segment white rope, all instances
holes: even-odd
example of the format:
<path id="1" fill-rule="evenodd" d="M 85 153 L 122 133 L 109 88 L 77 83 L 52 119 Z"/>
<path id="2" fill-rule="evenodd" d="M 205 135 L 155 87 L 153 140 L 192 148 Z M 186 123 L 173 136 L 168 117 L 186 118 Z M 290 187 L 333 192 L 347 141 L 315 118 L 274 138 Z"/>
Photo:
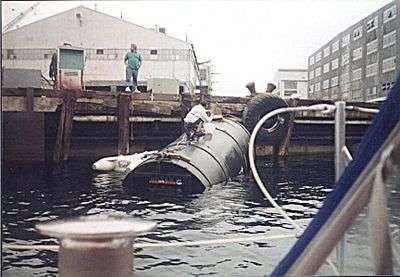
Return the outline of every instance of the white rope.
<path id="1" fill-rule="evenodd" d="M 346 106 L 346 109 L 349 110 L 360 111 L 360 112 L 376 114 L 379 113 L 379 109 L 366 108 L 362 107 L 354 106 Z"/>
<path id="2" fill-rule="evenodd" d="M 265 122 L 272 117 L 281 113 L 289 112 L 306 111 L 321 111 L 324 113 L 329 113 L 334 111 L 334 106 L 325 104 L 319 104 L 306 107 L 290 107 L 280 108 L 273 111 L 263 116 L 258 122 L 254 128 L 250 138 L 249 147 L 249 161 L 251 170 L 254 178 L 258 186 L 264 195 L 267 199 L 283 218 L 285 218 L 293 227 L 296 231 L 297 236 L 302 232 L 302 228 L 292 219 L 289 216 L 276 202 L 269 193 L 265 187 L 258 173 L 255 163 L 255 152 L 254 148 L 256 136 L 259 130 Z M 326 261 L 332 268 L 336 275 L 340 275 L 337 268 L 329 258 Z"/>
<path id="3" fill-rule="evenodd" d="M 193 241 L 179 242 L 169 242 L 147 243 L 135 243 L 134 246 L 136 248 L 147 248 L 170 247 L 195 246 L 208 245 L 212 245 L 232 243 L 250 242 L 271 240 L 276 239 L 295 238 L 295 235 L 290 234 L 288 235 L 282 235 L 268 236 L 262 235 L 241 237 L 235 238 L 222 239 L 204 240 Z M 59 251 L 59 245 L 29 245 L 7 244 L 3 244 L 3 249 L 16 250 L 40 250 Z"/>

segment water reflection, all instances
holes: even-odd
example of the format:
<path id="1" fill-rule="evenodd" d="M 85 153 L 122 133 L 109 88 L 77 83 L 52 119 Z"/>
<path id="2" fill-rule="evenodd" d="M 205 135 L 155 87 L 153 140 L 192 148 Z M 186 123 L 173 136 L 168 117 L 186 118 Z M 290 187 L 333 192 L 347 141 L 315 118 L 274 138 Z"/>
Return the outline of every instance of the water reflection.
<path id="1" fill-rule="evenodd" d="M 41 170 L 32 167 L 15 169 L 9 175 L 3 174 L 2 185 L 3 241 L 7 243 L 24 244 L 54 244 L 57 240 L 39 235 L 33 227 L 36 223 L 53 219 L 105 213 L 119 213 L 150 220 L 158 222 L 158 229 L 137 238 L 136 242 L 179 241 L 214 239 L 265 233 L 269 235 L 292 234 L 291 228 L 263 198 L 258 188 L 249 176 L 240 176 L 228 183 L 216 185 L 206 190 L 201 194 L 188 195 L 176 194 L 166 191 L 153 192 L 147 195 L 133 195 L 122 187 L 123 173 L 99 173 L 91 171 L 91 161 L 76 161 L 51 170 Z M 260 276 L 268 273 L 288 250 L 293 242 L 293 238 L 282 240 L 195 247 L 137 249 L 135 255 L 135 268 L 137 276 L 182 276 L 210 274 L 222 276 Z M 302 225 L 305 225 L 316 212 L 321 202 L 329 191 L 334 178 L 332 157 L 299 157 L 290 159 L 286 164 L 273 165 L 270 160 L 261 158 L 257 162 L 261 176 L 277 201 L 286 211 Z M 3 270 L 7 276 L 54 276 L 57 271 L 57 254 L 47 251 L 26 251 L 22 252 L 6 250 L 3 253 Z"/>

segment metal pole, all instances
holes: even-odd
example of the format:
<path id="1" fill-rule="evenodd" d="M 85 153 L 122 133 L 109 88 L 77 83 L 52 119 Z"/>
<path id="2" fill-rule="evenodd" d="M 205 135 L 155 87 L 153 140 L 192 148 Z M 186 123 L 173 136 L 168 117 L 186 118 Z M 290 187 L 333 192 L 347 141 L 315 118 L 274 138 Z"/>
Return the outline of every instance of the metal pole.
<path id="1" fill-rule="evenodd" d="M 140 233 L 152 230 L 157 225 L 153 222 L 147 222 L 119 216 L 95 215 L 93 216 L 87 216 L 69 220 L 61 220 L 38 224 L 36 226 L 40 233 L 51 236 L 55 236 L 61 240 L 59 252 L 58 264 L 60 277 L 106 277 L 110 276 L 121 277 L 133 277 L 133 249 L 132 238 Z"/>
<path id="2" fill-rule="evenodd" d="M 335 181 L 338 181 L 344 170 L 345 166 L 345 160 L 343 156 L 343 152 L 342 150 L 345 146 L 345 118 L 346 114 L 345 109 L 345 101 L 335 102 L 336 113 L 335 114 Z M 336 252 L 337 264 L 340 275 L 344 275 L 344 267 L 345 245 L 345 235 L 336 248 Z"/>

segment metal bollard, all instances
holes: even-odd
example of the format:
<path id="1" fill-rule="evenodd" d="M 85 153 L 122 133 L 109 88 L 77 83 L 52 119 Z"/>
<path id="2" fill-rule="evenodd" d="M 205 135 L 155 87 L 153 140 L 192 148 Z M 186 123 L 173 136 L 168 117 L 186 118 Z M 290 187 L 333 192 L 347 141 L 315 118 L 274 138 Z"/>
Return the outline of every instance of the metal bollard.
<path id="1" fill-rule="evenodd" d="M 123 277 L 133 277 L 133 245 L 132 240 L 137 234 L 155 229 L 156 223 L 129 218 L 130 217 L 95 215 L 97 216 L 87 216 L 69 220 L 58 220 L 35 225 L 40 233 L 59 238 L 61 242 L 58 260 L 59 274 L 60 277 L 104 277 L 108 276 Z"/>

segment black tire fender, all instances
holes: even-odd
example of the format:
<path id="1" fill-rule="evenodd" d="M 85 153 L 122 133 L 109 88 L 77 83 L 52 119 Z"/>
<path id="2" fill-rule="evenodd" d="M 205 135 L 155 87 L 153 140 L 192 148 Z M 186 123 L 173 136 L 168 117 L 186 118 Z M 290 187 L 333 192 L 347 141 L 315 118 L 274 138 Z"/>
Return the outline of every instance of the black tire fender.
<path id="1" fill-rule="evenodd" d="M 288 107 L 286 101 L 276 95 L 268 94 L 259 94 L 249 100 L 244 110 L 242 117 L 242 121 L 244 126 L 251 132 L 252 132 L 255 126 L 262 117 L 272 111 L 281 108 Z M 269 144 L 275 144 L 281 141 L 283 137 L 286 133 L 290 116 L 290 113 L 283 113 L 273 117 L 265 122 L 262 127 L 259 131 L 257 136 L 257 140 Z"/>

